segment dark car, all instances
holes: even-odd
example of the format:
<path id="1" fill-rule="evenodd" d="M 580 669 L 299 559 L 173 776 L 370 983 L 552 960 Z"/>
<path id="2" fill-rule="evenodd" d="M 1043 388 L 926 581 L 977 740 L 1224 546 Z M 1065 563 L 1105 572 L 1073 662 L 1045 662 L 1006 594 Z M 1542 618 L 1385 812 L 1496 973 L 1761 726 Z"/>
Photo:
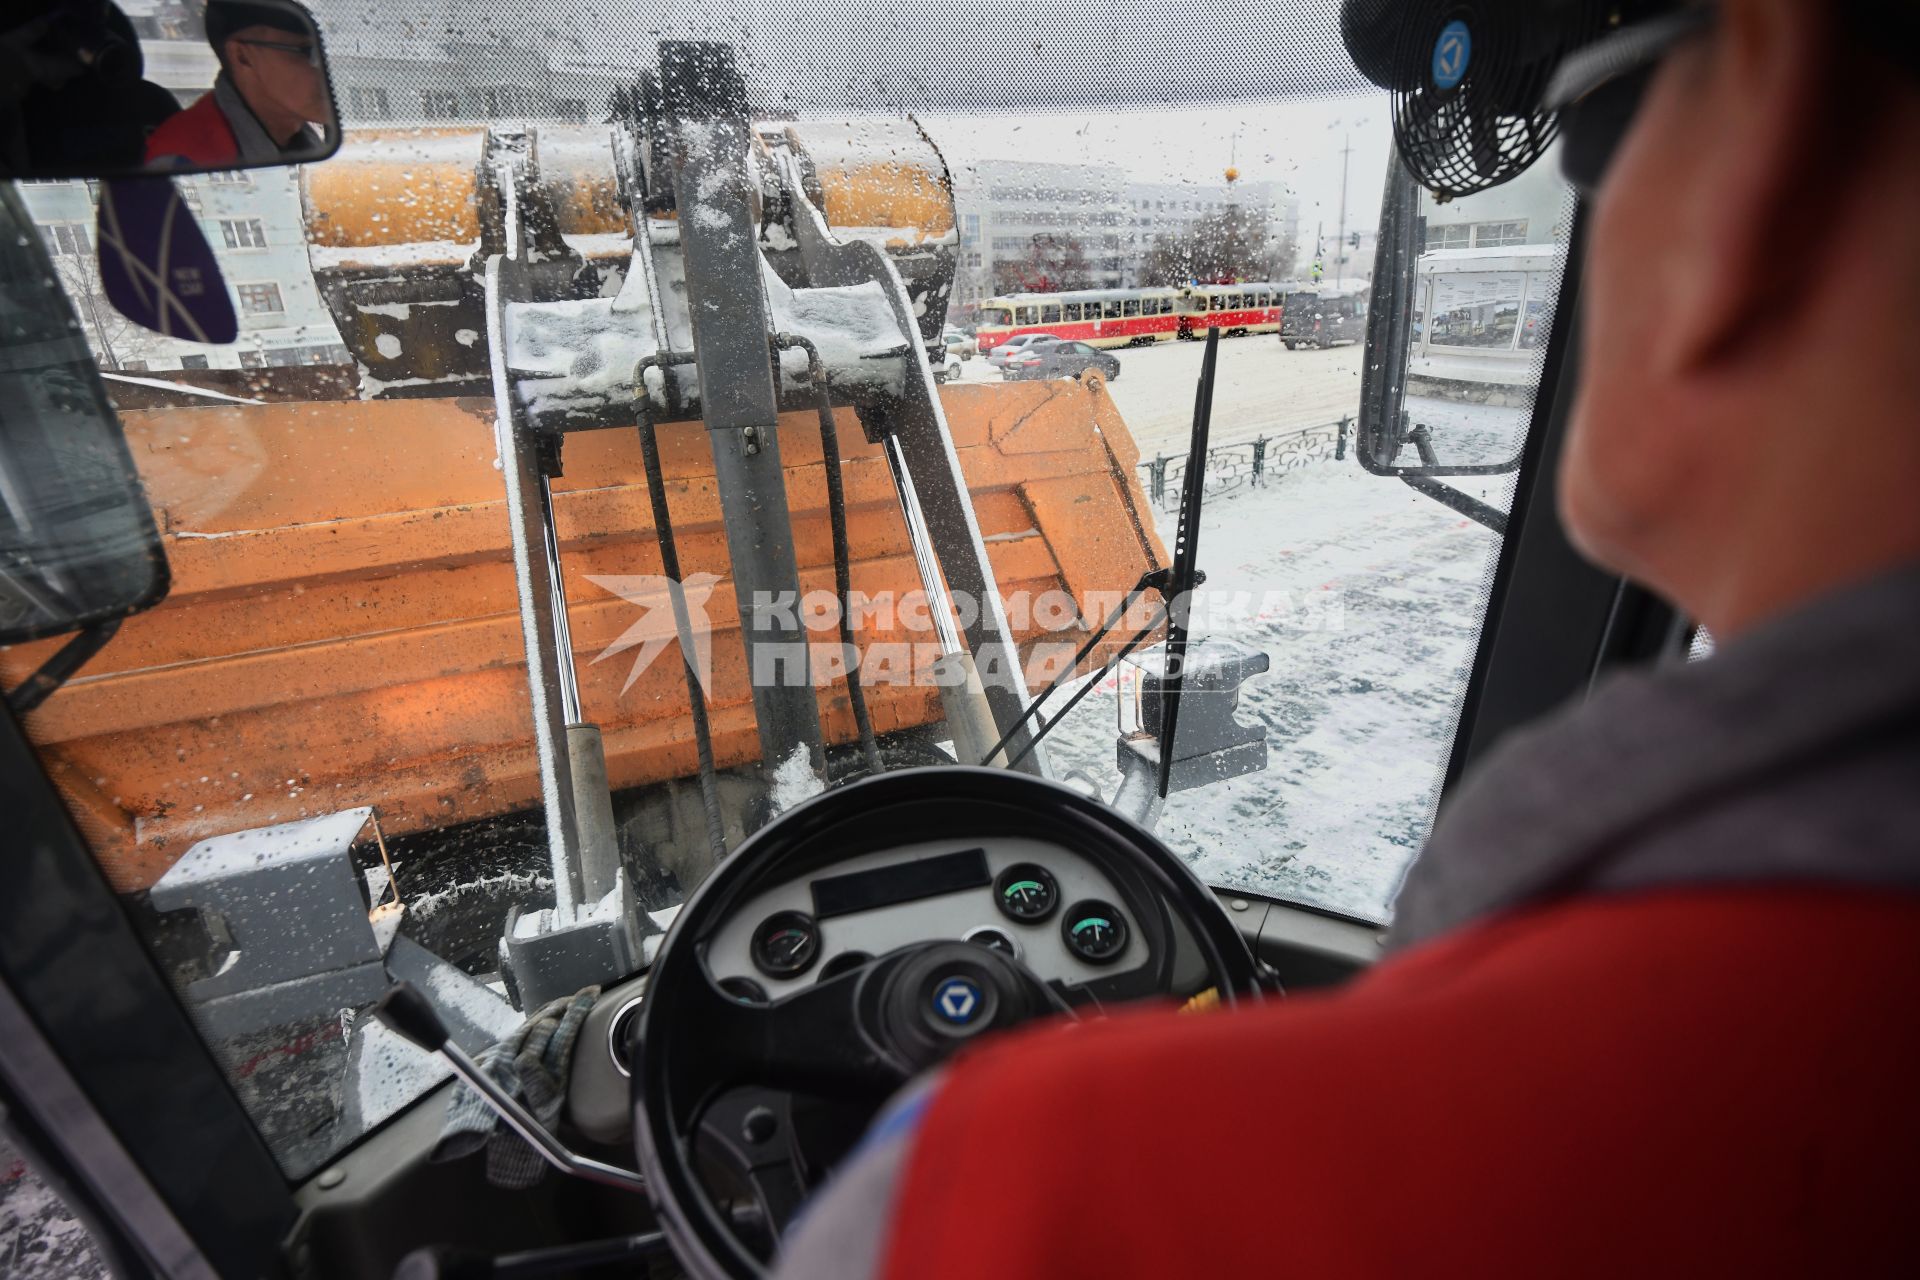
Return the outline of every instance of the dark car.
<path id="1" fill-rule="evenodd" d="M 1290 351 L 1303 346 L 1326 348 L 1341 342 L 1358 342 L 1364 338 L 1367 303 L 1365 294 L 1306 291 L 1295 291 L 1284 295 L 1280 338 Z"/>
<path id="2" fill-rule="evenodd" d="M 1084 343 L 1057 339 L 1034 340 L 1008 360 L 1001 370 L 1006 380 L 1073 378 L 1090 368 L 1097 369 L 1108 382 L 1116 379 L 1121 371 L 1119 358 Z"/>

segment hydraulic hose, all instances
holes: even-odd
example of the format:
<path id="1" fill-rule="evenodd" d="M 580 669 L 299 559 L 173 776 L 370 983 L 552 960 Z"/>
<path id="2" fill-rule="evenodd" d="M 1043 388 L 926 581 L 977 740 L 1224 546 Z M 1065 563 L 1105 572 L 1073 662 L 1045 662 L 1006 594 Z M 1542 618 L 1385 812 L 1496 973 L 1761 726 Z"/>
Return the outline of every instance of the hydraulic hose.
<path id="1" fill-rule="evenodd" d="M 857 658 L 852 612 L 849 539 L 846 518 L 841 457 L 824 362 L 814 344 L 804 336 L 781 333 L 773 336 L 775 349 L 801 349 L 807 357 L 820 425 L 822 456 L 826 479 L 828 512 L 833 546 L 836 591 L 839 601 L 839 629 L 844 657 Z M 849 702 L 870 773 L 876 775 L 886 770 L 877 744 L 857 669 L 850 666 L 846 678 Z"/>
<path id="2" fill-rule="evenodd" d="M 709 844 L 717 862 L 729 854 L 718 794 L 710 726 L 704 696 L 691 652 L 692 628 L 681 587 L 681 573 L 654 425 L 648 403 L 645 375 L 648 369 L 696 363 L 693 353 L 656 353 L 642 358 L 635 367 L 635 406 L 650 499 L 664 576 L 669 579 L 671 599 L 688 692 L 698 760 L 698 779 Z"/>

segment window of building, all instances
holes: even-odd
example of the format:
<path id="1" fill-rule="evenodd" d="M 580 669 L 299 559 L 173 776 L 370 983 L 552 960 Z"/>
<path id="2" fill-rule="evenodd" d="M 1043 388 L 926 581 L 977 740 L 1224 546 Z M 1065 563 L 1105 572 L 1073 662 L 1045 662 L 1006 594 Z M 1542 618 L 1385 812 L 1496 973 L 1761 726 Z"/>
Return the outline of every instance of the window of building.
<path id="1" fill-rule="evenodd" d="M 209 357 L 201 354 L 189 354 L 181 356 L 181 366 L 183 370 L 204 370 L 209 368 Z"/>
<path id="2" fill-rule="evenodd" d="M 49 252 L 56 256 L 90 256 L 92 252 L 92 243 L 90 231 L 84 224 L 76 223 L 41 224 L 40 230 Z"/>
<path id="3" fill-rule="evenodd" d="M 1480 223 L 1474 227 L 1474 243 L 1476 247 L 1490 247 L 1527 244 L 1527 220 L 1504 221 Z"/>
<path id="4" fill-rule="evenodd" d="M 1471 248 L 1472 224 L 1457 224 L 1435 226 L 1430 224 L 1427 230 L 1426 251 Z"/>
<path id="5" fill-rule="evenodd" d="M 419 90 L 422 117 L 433 119 L 452 119 L 461 117 L 459 95 L 451 90 Z"/>
<path id="6" fill-rule="evenodd" d="M 358 118 L 377 119 L 391 119 L 391 113 L 387 91 L 384 87 L 349 86 L 349 106 L 351 115 Z"/>
<path id="7" fill-rule="evenodd" d="M 204 180 L 210 184 L 217 185 L 249 186 L 253 183 L 250 176 L 246 171 L 234 170 L 216 171 L 204 175 Z"/>
<path id="8" fill-rule="evenodd" d="M 222 219 L 219 224 L 225 246 L 230 249 L 262 249 L 267 247 L 263 226 L 259 219 Z"/>
<path id="9" fill-rule="evenodd" d="M 482 87 L 477 93 L 482 112 L 486 117 L 493 118 L 524 113 L 529 109 L 530 95 L 520 86 Z"/>
<path id="10" fill-rule="evenodd" d="M 278 314 L 285 311 L 279 286 L 274 282 L 236 285 L 236 290 L 242 313 L 247 315 Z"/>
<path id="11" fill-rule="evenodd" d="M 964 218 L 964 239 L 969 242 L 976 242 L 980 238 L 981 230 L 981 219 L 979 214 L 966 214 Z"/>

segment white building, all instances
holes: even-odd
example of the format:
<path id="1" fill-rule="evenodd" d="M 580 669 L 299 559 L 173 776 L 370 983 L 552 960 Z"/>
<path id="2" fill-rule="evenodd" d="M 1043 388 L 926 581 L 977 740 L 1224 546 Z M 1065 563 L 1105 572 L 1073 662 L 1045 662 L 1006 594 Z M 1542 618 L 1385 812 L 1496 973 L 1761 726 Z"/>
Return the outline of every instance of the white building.
<path id="1" fill-rule="evenodd" d="M 1084 252 L 1090 273 L 1087 287 L 1119 287 L 1128 282 L 1130 267 L 1124 244 L 1128 211 L 1124 198 L 1125 176 L 1119 168 L 1107 165 L 1061 164 L 1007 160 L 987 160 L 955 169 L 952 175 L 961 240 L 955 299 L 963 308 L 986 296 L 1017 288 L 1016 270 L 1032 250 L 1034 238 L 1047 235 L 1075 240 Z"/>
<path id="2" fill-rule="evenodd" d="M 1281 183 L 1244 181 L 1212 184 L 1134 182 L 1118 166 L 990 160 L 956 168 L 952 176 L 961 237 L 954 298 L 956 312 L 963 315 L 982 298 L 1016 289 L 1016 268 L 1030 253 L 1035 235 L 1069 235 L 1081 244 L 1091 269 L 1090 287 L 1130 287 L 1136 285 L 1154 242 L 1160 235 L 1189 236 L 1199 221 L 1233 203 L 1264 216 L 1275 243 L 1298 244 L 1298 201 Z"/>
<path id="3" fill-rule="evenodd" d="M 22 184 L 22 193 L 104 369 L 132 372 L 348 363 L 348 354 L 316 288 L 308 260 L 295 169 L 282 168 L 177 179 L 178 185 L 223 269 L 239 322 L 240 338 L 232 345 L 207 345 L 162 337 L 121 318 L 100 292 L 95 241 L 95 185 L 84 182 L 38 182 Z"/>

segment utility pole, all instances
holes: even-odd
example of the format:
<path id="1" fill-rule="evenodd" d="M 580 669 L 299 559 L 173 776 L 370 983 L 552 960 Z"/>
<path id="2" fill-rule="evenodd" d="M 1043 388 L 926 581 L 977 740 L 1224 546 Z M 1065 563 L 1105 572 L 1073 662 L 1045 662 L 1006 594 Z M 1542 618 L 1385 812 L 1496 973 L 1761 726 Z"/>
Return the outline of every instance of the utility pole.
<path id="1" fill-rule="evenodd" d="M 1339 227 L 1336 243 L 1336 290 L 1342 285 L 1346 255 L 1346 232 L 1348 169 L 1351 150 L 1350 141 L 1350 134 L 1344 134 L 1343 139 L 1342 189 L 1340 202 Z"/>

